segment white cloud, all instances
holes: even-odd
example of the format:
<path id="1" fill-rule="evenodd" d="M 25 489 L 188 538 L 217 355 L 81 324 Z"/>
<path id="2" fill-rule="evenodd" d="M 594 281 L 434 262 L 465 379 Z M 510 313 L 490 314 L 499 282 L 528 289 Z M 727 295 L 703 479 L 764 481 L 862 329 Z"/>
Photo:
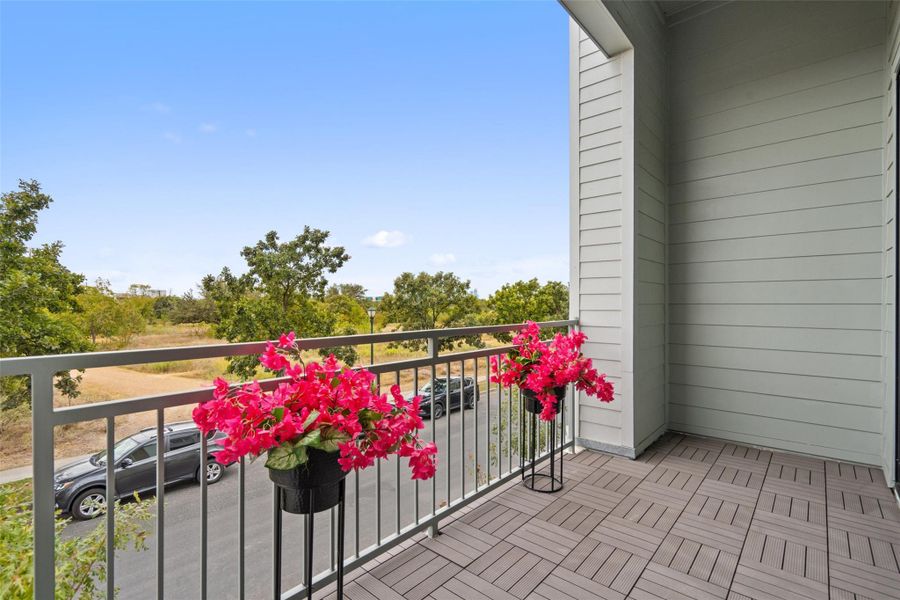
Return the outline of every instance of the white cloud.
<path id="1" fill-rule="evenodd" d="M 162 138 L 166 140 L 179 145 L 182 141 L 181 135 L 175 132 L 168 131 L 163 134 Z"/>
<path id="2" fill-rule="evenodd" d="M 256 129 L 250 128 L 249 128 L 245 130 L 246 135 L 249 137 L 255 137 L 257 133 Z"/>
<path id="3" fill-rule="evenodd" d="M 363 243 L 368 246 L 384 248 L 390 248 L 402 246 L 408 243 L 410 239 L 405 233 L 395 230 L 380 230 L 364 239 Z"/>
<path id="4" fill-rule="evenodd" d="M 217 124 L 213 123 L 201 123 L 198 129 L 201 133 L 210 134 L 217 132 L 219 128 Z"/>
<path id="5" fill-rule="evenodd" d="M 437 266 L 445 266 L 456 262 L 456 258 L 454 254 L 450 253 L 437 253 L 431 255 L 429 260 L 433 264 Z"/>
<path id="6" fill-rule="evenodd" d="M 143 108 L 146 110 L 162 114 L 167 114 L 172 111 L 170 106 L 161 102 L 157 101 L 144 106 Z"/>

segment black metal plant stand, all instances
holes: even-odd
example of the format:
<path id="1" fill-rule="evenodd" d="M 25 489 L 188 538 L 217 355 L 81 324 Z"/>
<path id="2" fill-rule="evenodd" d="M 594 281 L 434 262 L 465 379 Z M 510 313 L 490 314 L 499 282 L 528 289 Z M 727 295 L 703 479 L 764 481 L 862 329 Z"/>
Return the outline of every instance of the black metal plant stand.
<path id="1" fill-rule="evenodd" d="M 305 515 L 306 523 L 304 534 L 304 584 L 307 600 L 311 600 L 313 596 L 313 586 L 312 579 L 313 575 L 314 523 L 314 513 L 316 488 L 309 488 L 305 491 L 307 495 L 307 506 L 311 508 L 309 513 Z M 336 594 L 338 600 L 343 600 L 344 556 L 346 481 L 342 478 L 339 483 L 339 494 L 337 522 Z M 280 600 L 281 596 L 282 538 L 282 496 L 281 492 L 276 485 L 274 513 L 275 522 L 274 531 L 274 599 Z"/>
<path id="2" fill-rule="evenodd" d="M 530 461 L 530 472 L 526 470 L 524 452 L 520 452 L 520 467 L 522 471 L 522 479 L 524 486 L 531 490 L 543 493 L 554 493 L 563 489 L 563 447 L 562 438 L 557 445 L 557 421 L 560 421 L 560 430 L 563 432 L 565 407 L 564 397 L 558 402 L 559 410 L 549 426 L 550 436 L 549 473 L 543 472 L 536 472 L 537 463 L 545 459 L 536 460 L 536 447 L 539 443 L 538 414 L 532 411 L 526 411 L 524 393 L 520 393 L 520 440 L 525 441 Z M 530 415 L 530 427 L 526 427 L 524 418 L 526 414 Z M 539 486 L 539 482 L 545 482 L 549 479 L 549 485 Z M 539 402 L 535 398 L 533 402 L 540 406 Z M 528 428 L 528 438 L 524 437 Z M 556 458 L 557 451 L 559 456 Z"/>

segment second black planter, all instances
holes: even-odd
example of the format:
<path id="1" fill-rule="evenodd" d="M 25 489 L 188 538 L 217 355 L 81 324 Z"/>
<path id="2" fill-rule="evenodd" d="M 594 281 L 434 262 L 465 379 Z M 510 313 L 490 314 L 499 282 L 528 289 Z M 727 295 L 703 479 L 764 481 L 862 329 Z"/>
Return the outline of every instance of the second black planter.
<path id="1" fill-rule="evenodd" d="M 521 391 L 524 398 L 524 407 L 527 412 L 534 414 L 540 414 L 543 408 L 542 404 L 533 391 L 521 387 Z M 564 400 L 567 388 L 565 386 L 555 387 L 554 390 L 558 404 Z"/>
<path id="2" fill-rule="evenodd" d="M 326 452 L 312 448 L 308 448 L 308 462 L 304 465 L 288 470 L 269 469 L 269 477 L 276 485 L 281 496 L 281 507 L 284 511 L 296 514 L 308 514 L 329 509 L 337 505 L 340 500 L 340 483 L 347 475 L 338 464 L 338 452 Z"/>

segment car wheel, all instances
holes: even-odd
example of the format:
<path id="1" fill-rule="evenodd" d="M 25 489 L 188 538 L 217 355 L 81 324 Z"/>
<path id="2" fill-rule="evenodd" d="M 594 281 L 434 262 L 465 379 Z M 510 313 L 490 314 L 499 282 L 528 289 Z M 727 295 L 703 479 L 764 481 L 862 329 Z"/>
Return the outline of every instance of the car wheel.
<path id="1" fill-rule="evenodd" d="M 206 467 L 206 478 L 207 484 L 213 484 L 219 481 L 224 476 L 224 466 L 216 461 L 214 460 L 208 460 Z M 196 480 L 200 483 L 200 468 L 198 467 L 196 475 Z"/>
<path id="2" fill-rule="evenodd" d="M 472 398 L 468 399 L 467 400 L 465 404 L 465 408 L 470 409 L 476 408 L 475 407 L 475 400 L 473 396 Z"/>
<path id="3" fill-rule="evenodd" d="M 99 489 L 91 489 L 83 492 L 78 495 L 73 502 L 71 514 L 77 520 L 89 520 L 97 517 L 106 512 L 107 503 L 105 490 Z"/>
<path id="4" fill-rule="evenodd" d="M 435 403 L 433 409 L 433 418 L 436 419 L 443 417 L 444 413 L 444 408 L 443 404 Z"/>

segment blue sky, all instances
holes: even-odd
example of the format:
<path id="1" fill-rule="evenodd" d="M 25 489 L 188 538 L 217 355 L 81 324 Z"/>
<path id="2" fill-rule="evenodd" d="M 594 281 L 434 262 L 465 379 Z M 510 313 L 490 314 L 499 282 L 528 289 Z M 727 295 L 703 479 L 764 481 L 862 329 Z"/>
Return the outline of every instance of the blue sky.
<path id="1" fill-rule="evenodd" d="M 554 0 L 539 2 L 354 3 L 255 2 L 250 3 L 122 2 L 0 2 L 0 183 L 4 192 L 14 189 L 18 178 L 37 178 L 56 201 L 41 217 L 38 241 L 63 240 L 65 265 L 93 279 L 101 275 L 120 290 L 137 281 L 181 293 L 224 265 L 243 272 L 240 250 L 274 228 L 286 240 L 307 225 L 332 231 L 332 243 L 345 245 L 352 258 L 332 280 L 363 283 L 373 295 L 389 290 L 399 272 L 451 270 L 470 280 L 482 297 L 508 281 L 533 277 L 567 281 L 568 113 L 567 16 Z"/>

